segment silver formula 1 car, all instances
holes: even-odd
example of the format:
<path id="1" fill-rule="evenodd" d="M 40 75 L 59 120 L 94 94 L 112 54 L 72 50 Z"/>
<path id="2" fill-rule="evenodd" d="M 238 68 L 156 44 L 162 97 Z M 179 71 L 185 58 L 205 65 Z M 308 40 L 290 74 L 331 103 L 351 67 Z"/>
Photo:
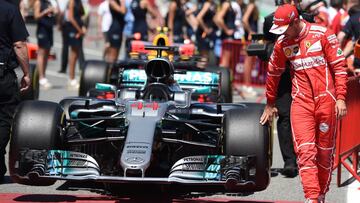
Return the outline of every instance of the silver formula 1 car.
<path id="1" fill-rule="evenodd" d="M 160 186 L 174 192 L 252 192 L 264 190 L 268 186 L 270 179 L 271 149 L 269 128 L 259 124 L 259 118 L 263 110 L 263 104 L 244 104 L 196 103 L 191 100 L 191 90 L 182 90 L 174 79 L 175 72 L 172 63 L 161 57 L 149 61 L 145 66 L 146 80 L 145 87 L 127 86 L 118 87 L 107 84 L 96 84 L 96 91 L 102 95 L 107 95 L 107 99 L 75 97 L 62 100 L 59 104 L 45 101 L 25 101 L 18 108 L 12 128 L 9 159 L 10 173 L 13 180 L 18 183 L 30 185 L 51 185 L 57 180 L 67 180 L 73 182 L 100 184 L 113 193 L 121 193 L 129 186 L 142 186 L 150 188 Z"/>

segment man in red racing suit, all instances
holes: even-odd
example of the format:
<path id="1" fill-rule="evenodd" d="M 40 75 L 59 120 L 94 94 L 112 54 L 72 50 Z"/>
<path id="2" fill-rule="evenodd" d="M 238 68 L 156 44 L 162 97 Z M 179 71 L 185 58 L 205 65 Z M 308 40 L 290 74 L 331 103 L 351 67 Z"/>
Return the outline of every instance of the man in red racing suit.
<path id="1" fill-rule="evenodd" d="M 283 34 L 278 38 L 268 65 L 268 73 L 266 83 L 266 90 L 267 104 L 260 120 L 260 124 L 265 124 L 269 120 L 271 121 L 273 115 L 278 111 L 274 106 L 277 88 L 281 73 L 285 70 L 285 61 L 290 61 L 291 65 L 292 87 L 291 123 L 293 135 L 294 146 L 297 157 L 299 172 L 305 195 L 307 202 L 320 202 L 324 201 L 325 195 L 329 189 L 333 160 L 333 155 L 335 144 L 335 135 L 337 124 L 337 118 L 340 118 L 346 114 L 346 107 L 345 100 L 347 89 L 346 84 L 347 80 L 346 65 L 344 56 L 335 35 L 326 28 L 316 24 L 310 24 L 300 19 L 295 7 L 288 4 L 285 4 L 277 9 L 274 16 L 274 24 L 270 31 L 276 34 Z"/>

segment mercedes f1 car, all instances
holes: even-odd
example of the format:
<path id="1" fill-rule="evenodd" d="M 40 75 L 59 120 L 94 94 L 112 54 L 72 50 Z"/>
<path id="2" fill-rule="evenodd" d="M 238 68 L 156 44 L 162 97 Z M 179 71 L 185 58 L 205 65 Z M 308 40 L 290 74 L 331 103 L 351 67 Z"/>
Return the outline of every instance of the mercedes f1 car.
<path id="1" fill-rule="evenodd" d="M 254 192 L 266 189 L 270 180 L 271 149 L 269 128 L 259 124 L 259 118 L 265 106 L 258 104 L 194 103 L 191 99 L 192 90 L 182 88 L 174 79 L 175 71 L 172 63 L 161 57 L 146 62 L 145 68 L 146 85 L 142 88 L 135 88 L 133 84 L 117 87 L 110 84 L 97 83 L 95 91 L 102 95 L 107 95 L 105 99 L 86 97 L 67 98 L 58 103 L 43 101 L 26 101 L 19 106 L 15 115 L 10 145 L 9 162 L 10 174 L 14 182 L 29 185 L 51 185 L 57 180 L 67 180 L 72 182 L 101 183 L 111 192 L 122 193 L 123 189 L 115 190 L 119 186 L 135 185 L 135 190 L 138 185 L 149 187 L 160 186 L 170 191 L 197 192 Z"/>

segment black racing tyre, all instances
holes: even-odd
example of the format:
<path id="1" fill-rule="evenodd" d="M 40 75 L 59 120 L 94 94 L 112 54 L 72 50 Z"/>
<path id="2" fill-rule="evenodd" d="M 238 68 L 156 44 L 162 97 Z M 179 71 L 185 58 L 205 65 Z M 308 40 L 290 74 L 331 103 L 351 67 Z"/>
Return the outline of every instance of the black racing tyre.
<path id="1" fill-rule="evenodd" d="M 231 76 L 229 68 L 221 67 L 208 67 L 207 70 L 213 72 L 219 72 L 221 73 L 221 77 L 220 86 L 221 86 L 220 93 L 221 93 L 220 102 L 225 103 L 232 103 L 232 87 Z"/>
<path id="2" fill-rule="evenodd" d="M 263 104 L 254 104 L 245 108 L 237 109 L 231 109 L 225 112 L 223 120 L 223 153 L 226 155 L 256 155 L 256 167 L 255 188 L 251 188 L 255 191 L 260 191 L 266 189 L 270 182 L 271 152 L 271 138 L 269 133 L 269 129 L 267 125 L 263 126 L 258 122 L 263 112 L 264 106 Z"/>
<path id="3" fill-rule="evenodd" d="M 25 91 L 20 94 L 21 98 L 22 101 L 29 100 L 37 100 L 39 97 L 39 73 L 37 67 L 36 69 L 36 64 L 31 63 L 29 68 L 29 72 L 31 81 L 31 84 L 28 90 Z M 20 87 L 21 81 L 23 74 L 21 68 L 17 68 L 16 70 L 15 68 L 16 75 L 17 73 L 19 87 Z"/>
<path id="4" fill-rule="evenodd" d="M 21 184 L 32 185 L 50 185 L 54 184 L 55 180 L 45 180 L 33 179 L 27 174 L 31 171 L 27 171 L 34 165 L 33 162 L 24 164 L 19 163 L 24 157 L 18 155 L 25 150 L 35 150 L 37 151 L 55 149 L 63 149 L 62 126 L 64 126 L 65 118 L 63 110 L 59 104 L 53 102 L 43 101 L 24 101 L 19 105 L 15 115 L 12 130 L 10 145 L 9 162 L 10 174 L 13 180 L 14 181 Z M 27 167 L 20 167 L 25 165 Z"/>
<path id="5" fill-rule="evenodd" d="M 87 93 L 90 89 L 95 88 L 96 83 L 108 83 L 110 79 L 110 71 L 109 64 L 103 61 L 91 60 L 85 62 L 84 68 L 82 71 L 80 79 L 79 96 L 87 96 Z"/>

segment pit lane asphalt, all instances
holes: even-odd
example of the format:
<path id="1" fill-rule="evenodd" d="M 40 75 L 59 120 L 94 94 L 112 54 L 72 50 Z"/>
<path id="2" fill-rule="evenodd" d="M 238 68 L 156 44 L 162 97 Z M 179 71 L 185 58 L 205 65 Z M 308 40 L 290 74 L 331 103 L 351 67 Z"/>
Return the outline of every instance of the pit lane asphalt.
<path id="1" fill-rule="evenodd" d="M 299 176 L 292 178 L 286 178 L 279 173 L 278 172 L 283 165 L 277 139 L 276 132 L 274 137 L 272 174 L 271 183 L 265 191 L 246 196 L 239 196 L 235 197 L 231 196 L 217 195 L 205 198 L 207 199 L 216 201 L 217 198 L 224 199 L 231 201 L 257 200 L 258 202 L 265 201 L 271 201 L 276 200 L 302 202 L 303 200 L 303 195 Z M 56 73 L 60 67 L 61 39 L 60 32 L 56 31 L 54 39 L 55 42 L 53 50 L 56 54 L 58 58 L 54 61 L 50 61 L 48 65 L 47 76 L 51 83 L 54 85 L 52 89 L 48 90 L 41 90 L 39 99 L 58 102 L 64 97 L 77 95 L 77 91 L 71 91 L 67 90 L 66 86 L 68 75 Z M 72 191 L 60 190 L 61 186 L 66 182 L 62 181 L 57 181 L 55 185 L 44 187 L 32 187 L 12 183 L 7 172 L 6 181 L 4 184 L 0 184 L 0 199 L 8 193 L 36 194 L 51 195 L 73 195 L 96 195 L 96 193 L 81 190 L 77 191 Z M 333 203 L 358 202 L 359 199 L 355 200 L 347 200 L 347 191 L 349 186 L 338 188 L 336 185 L 336 171 L 334 171 L 330 188 L 330 191 L 327 196 L 327 201 Z M 84 50 L 86 59 L 101 59 L 103 43 L 98 41 L 96 42 L 89 42 L 85 41 L 84 46 Z M 36 25 L 27 25 L 30 35 L 30 41 L 36 43 L 35 36 Z M 237 102 L 243 101 L 234 91 L 234 101 Z M 345 169 L 341 175 L 345 179 L 349 176 Z M 257 89 L 258 93 L 263 93 L 263 89 Z M 94 29 L 90 29 L 89 33 L 95 33 Z M 360 193 L 360 191 L 355 189 L 354 192 Z M 77 71 L 76 76 L 79 77 L 79 71 Z M 255 101 L 256 98 L 248 100 L 249 101 Z"/>

